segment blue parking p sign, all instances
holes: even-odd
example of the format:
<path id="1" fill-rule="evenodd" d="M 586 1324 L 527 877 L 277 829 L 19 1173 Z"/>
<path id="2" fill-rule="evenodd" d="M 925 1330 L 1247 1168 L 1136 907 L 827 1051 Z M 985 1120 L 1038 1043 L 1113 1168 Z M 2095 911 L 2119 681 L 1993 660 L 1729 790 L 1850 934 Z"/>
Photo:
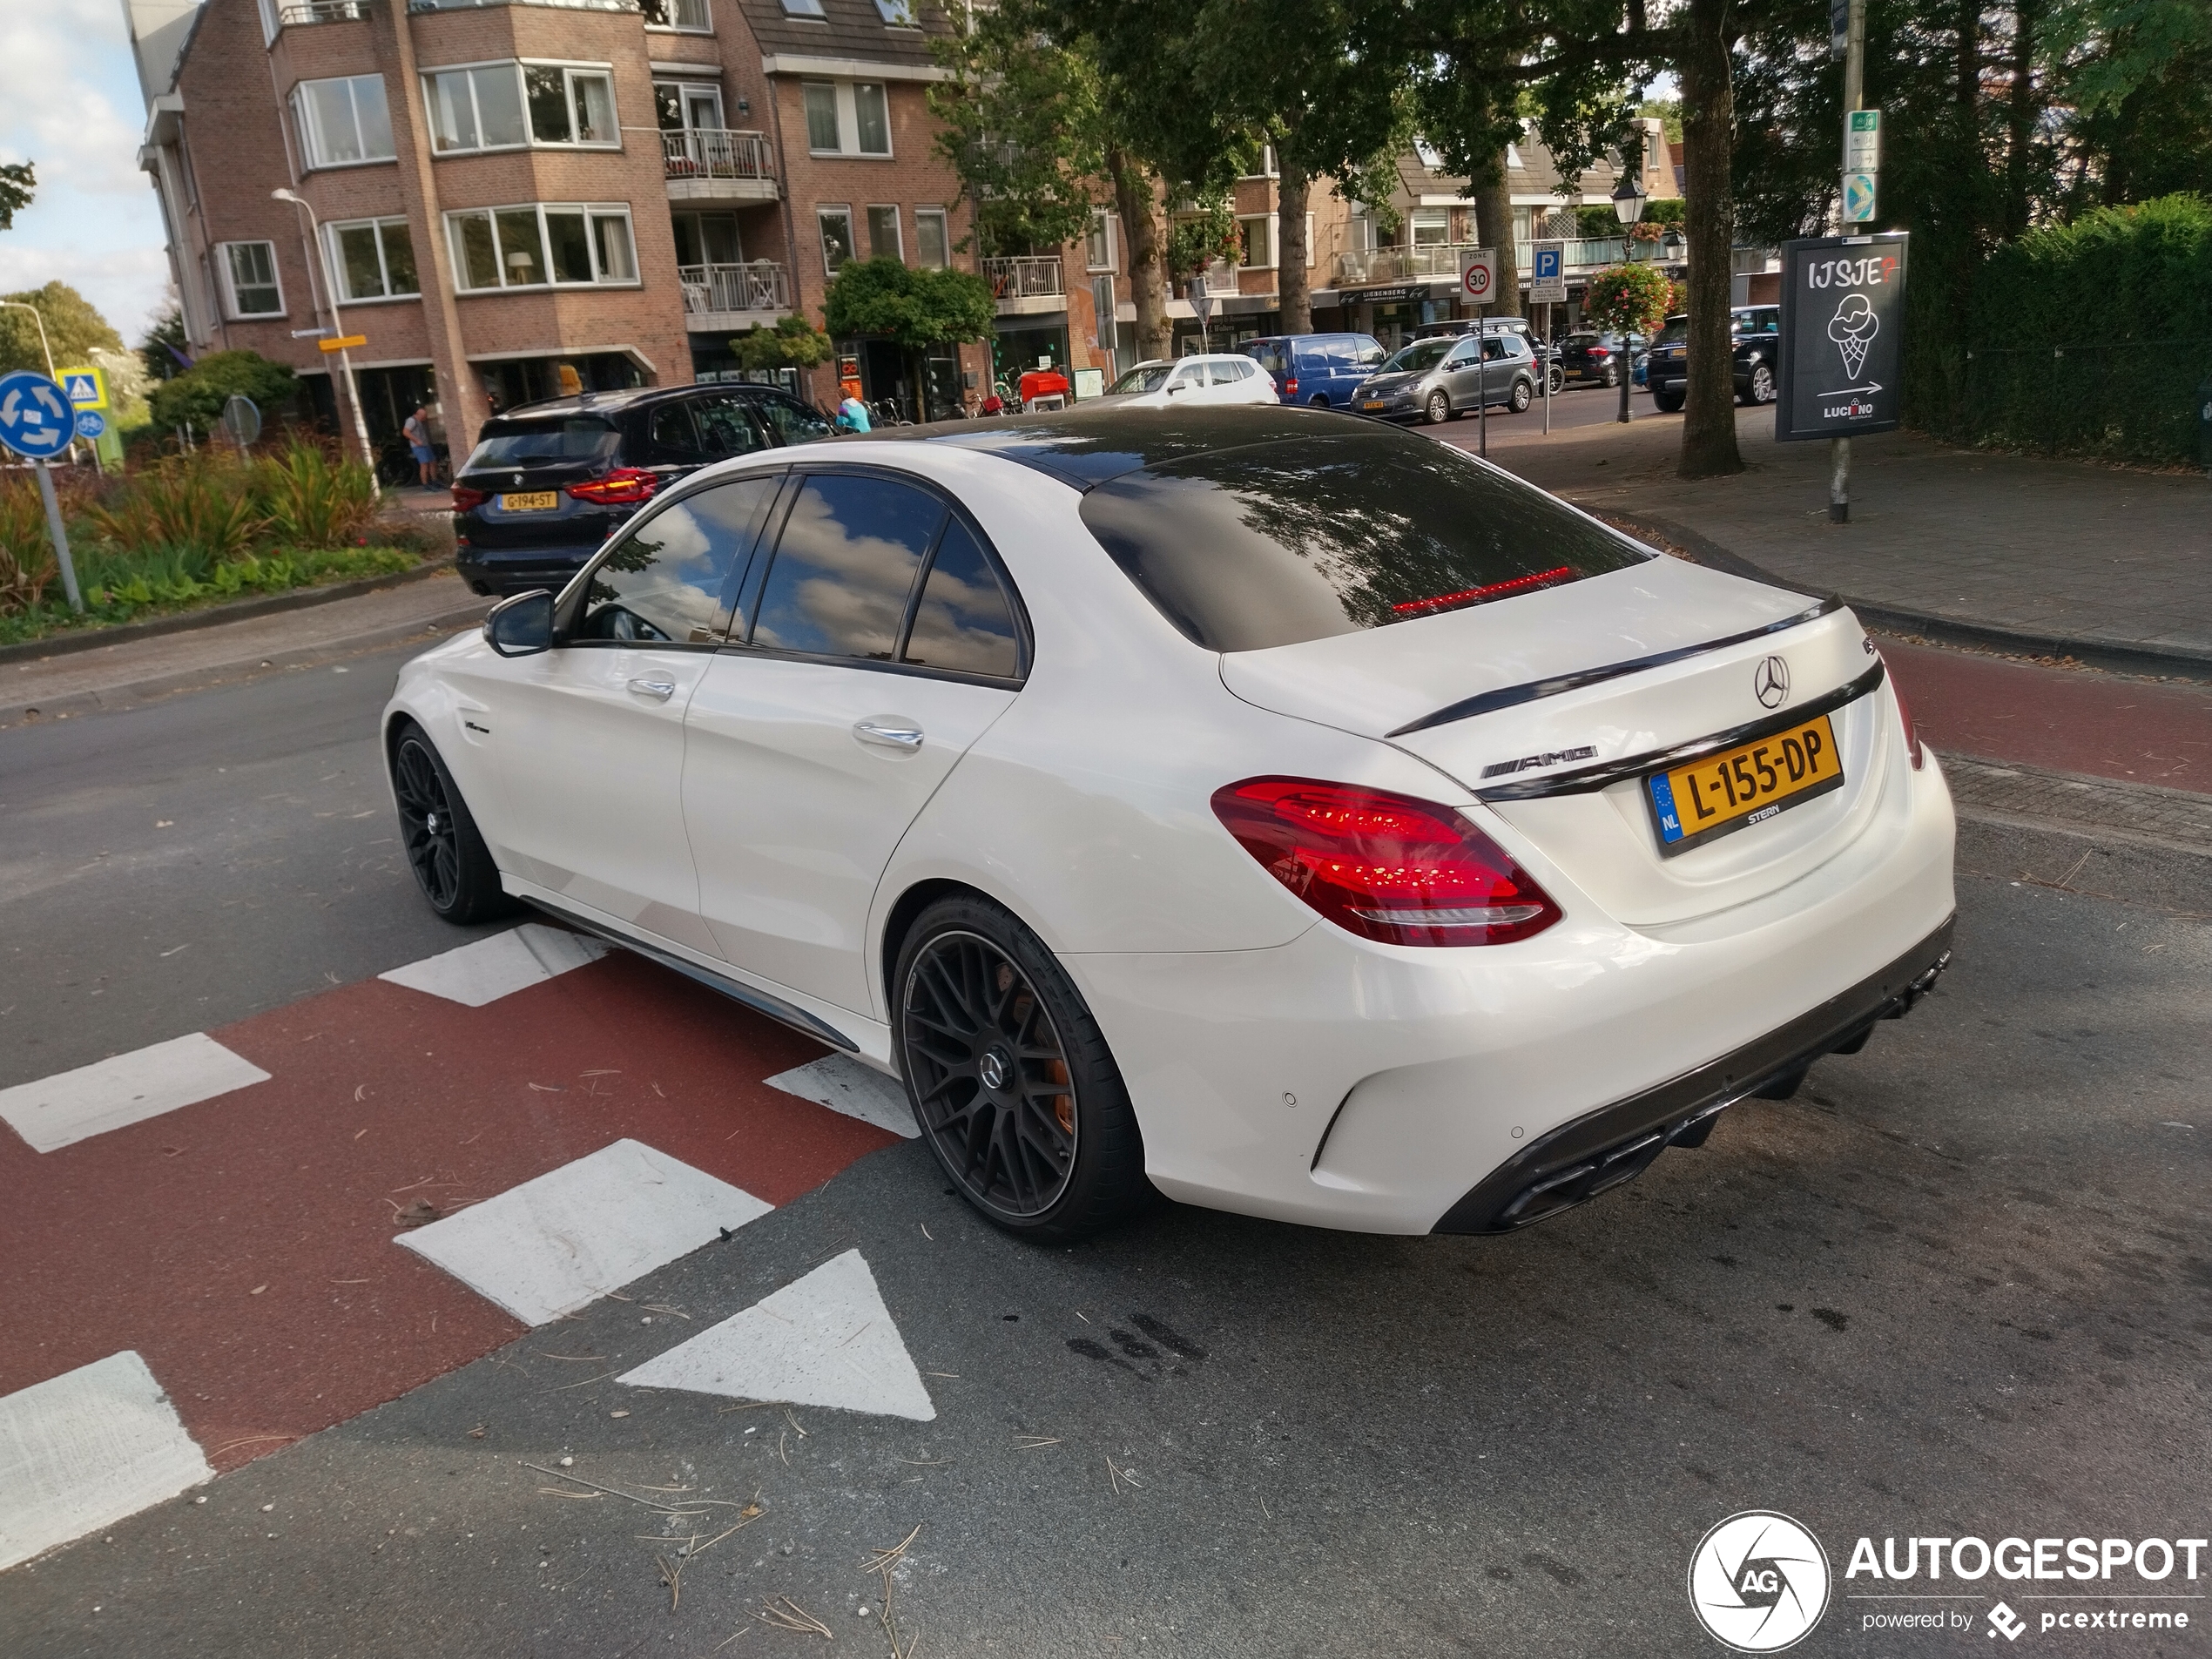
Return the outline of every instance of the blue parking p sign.
<path id="1" fill-rule="evenodd" d="M 61 453 L 71 443 L 76 429 L 76 411 L 60 386 L 44 375 L 30 371 L 17 371 L 0 378 L 0 442 L 25 457 L 42 461 Z"/>
<path id="2" fill-rule="evenodd" d="M 1564 267 L 1564 244 L 1556 240 L 1536 241 L 1533 246 L 1530 300 L 1534 303 L 1564 303 L 1568 297 Z"/>

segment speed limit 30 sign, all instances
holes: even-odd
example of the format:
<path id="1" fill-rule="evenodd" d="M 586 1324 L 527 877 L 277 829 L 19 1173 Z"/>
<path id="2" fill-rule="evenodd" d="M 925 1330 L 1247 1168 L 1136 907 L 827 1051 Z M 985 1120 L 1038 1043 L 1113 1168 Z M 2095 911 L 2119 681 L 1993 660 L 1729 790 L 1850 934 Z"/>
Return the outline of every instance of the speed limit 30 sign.
<path id="1" fill-rule="evenodd" d="M 1463 298 L 1473 304 L 1484 305 L 1494 302 L 1497 275 L 1495 250 L 1487 248 L 1473 249 L 1462 268 L 1460 280 Z"/>

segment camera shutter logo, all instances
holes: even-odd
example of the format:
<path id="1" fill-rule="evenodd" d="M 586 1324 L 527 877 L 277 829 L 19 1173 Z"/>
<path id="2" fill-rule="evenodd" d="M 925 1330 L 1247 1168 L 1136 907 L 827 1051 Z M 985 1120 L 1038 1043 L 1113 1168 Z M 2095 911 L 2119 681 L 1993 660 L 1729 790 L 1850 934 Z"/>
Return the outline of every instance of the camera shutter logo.
<path id="1" fill-rule="evenodd" d="M 1755 695 L 1762 706 L 1770 709 L 1779 707 L 1790 696 L 1791 678 L 1787 663 L 1779 656 L 1765 657 L 1755 671 L 1754 685 Z"/>
<path id="2" fill-rule="evenodd" d="M 1830 1564 L 1812 1533 L 1791 1518 L 1774 1512 L 1750 1511 L 1728 1517 L 1707 1533 L 1694 1553 L 1688 1579 L 1692 1610 L 1709 1634 L 1729 1649 L 1745 1653 L 1773 1653 L 1792 1646 L 1814 1629 L 1827 1605 L 1831 1591 Z"/>

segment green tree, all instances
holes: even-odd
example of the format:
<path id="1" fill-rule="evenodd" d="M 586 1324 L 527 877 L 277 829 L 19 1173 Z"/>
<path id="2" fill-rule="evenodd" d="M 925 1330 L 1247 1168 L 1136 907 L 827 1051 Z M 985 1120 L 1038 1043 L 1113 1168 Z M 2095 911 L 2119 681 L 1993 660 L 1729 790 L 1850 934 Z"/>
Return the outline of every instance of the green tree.
<path id="1" fill-rule="evenodd" d="M 149 378 L 157 382 L 171 380 L 192 367 L 180 304 L 173 298 L 149 326 L 137 349 Z"/>
<path id="2" fill-rule="evenodd" d="M 753 372 L 813 368 L 829 360 L 834 349 L 831 338 L 799 314 L 780 317 L 772 328 L 756 324 L 744 334 L 728 341 L 742 368 Z"/>
<path id="3" fill-rule="evenodd" d="M 39 313 L 55 368 L 84 363 L 95 347 L 122 351 L 125 342 L 97 309 L 71 286 L 56 280 L 41 288 L 0 296 L 15 304 L 29 304 Z M 19 310 L 0 310 L 0 371 L 31 369 L 44 373 L 47 366 L 37 322 Z"/>
<path id="4" fill-rule="evenodd" d="M 0 230 L 10 229 L 15 213 L 30 206 L 33 199 L 36 183 L 34 164 L 25 161 L 15 164 L 0 164 Z"/>
<path id="5" fill-rule="evenodd" d="M 266 423 L 290 407 L 298 391 L 297 377 L 290 368 L 269 361 L 256 353 L 244 349 L 212 353 L 199 359 L 193 368 L 155 387 L 149 400 L 153 427 L 164 433 L 189 422 L 196 434 L 203 435 L 214 429 L 226 401 L 233 394 L 243 394 L 254 401 Z"/>
<path id="6" fill-rule="evenodd" d="M 954 268 L 917 269 L 890 257 L 845 263 L 827 289 L 823 307 L 828 335 L 840 339 L 861 336 L 886 339 L 900 348 L 908 361 L 912 385 L 927 389 L 921 358 L 931 347 L 982 340 L 993 334 L 996 307 L 989 285 L 973 273 Z"/>

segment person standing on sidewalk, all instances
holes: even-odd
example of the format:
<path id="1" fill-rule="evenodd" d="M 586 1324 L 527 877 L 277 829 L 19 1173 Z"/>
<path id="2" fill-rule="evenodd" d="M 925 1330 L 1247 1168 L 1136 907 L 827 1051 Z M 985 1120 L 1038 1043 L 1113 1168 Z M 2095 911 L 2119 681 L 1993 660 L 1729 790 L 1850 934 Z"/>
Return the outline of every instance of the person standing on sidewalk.
<path id="1" fill-rule="evenodd" d="M 419 402 L 402 427 L 403 432 L 418 468 L 420 485 L 426 489 L 435 489 L 437 484 L 437 461 L 432 438 L 429 413 L 427 402 Z"/>

